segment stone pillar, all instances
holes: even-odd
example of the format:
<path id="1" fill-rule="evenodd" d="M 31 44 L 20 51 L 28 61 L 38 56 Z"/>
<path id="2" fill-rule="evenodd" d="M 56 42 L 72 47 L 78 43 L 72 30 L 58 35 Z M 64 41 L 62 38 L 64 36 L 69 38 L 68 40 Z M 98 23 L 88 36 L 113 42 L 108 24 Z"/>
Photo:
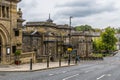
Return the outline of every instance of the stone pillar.
<path id="1" fill-rule="evenodd" d="M 6 5 L 4 9 L 5 13 L 5 18 L 7 18 L 7 10 Z"/>
<path id="2" fill-rule="evenodd" d="M 1 16 L 2 12 L 2 8 L 0 4 L 0 17 L 3 17 Z"/>
<path id="3" fill-rule="evenodd" d="M 6 14 L 7 12 L 6 17 L 9 18 L 9 7 L 6 7 Z"/>
<path id="4" fill-rule="evenodd" d="M 4 12 L 5 8 L 6 7 L 2 6 L 2 16 L 4 19 L 5 16 L 5 12 L 4 14 L 5 10 Z"/>
<path id="5" fill-rule="evenodd" d="M 2 63 L 5 64 L 6 64 L 6 50 L 5 46 L 1 47 L 3 48 L 2 51 L 3 49 L 2 54 Z"/>
<path id="6" fill-rule="evenodd" d="M 33 52 L 32 54 L 33 62 L 36 63 L 36 52 Z"/>

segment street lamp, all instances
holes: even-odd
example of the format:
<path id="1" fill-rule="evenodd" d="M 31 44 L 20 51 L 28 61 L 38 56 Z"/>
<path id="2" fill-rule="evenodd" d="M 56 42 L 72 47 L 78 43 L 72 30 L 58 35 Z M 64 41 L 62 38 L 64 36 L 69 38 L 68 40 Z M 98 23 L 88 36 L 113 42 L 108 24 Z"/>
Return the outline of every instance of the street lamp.
<path id="1" fill-rule="evenodd" d="M 69 43 L 70 45 L 71 37 L 71 19 L 74 17 L 70 16 L 69 19 Z"/>
<path id="2" fill-rule="evenodd" d="M 69 47 L 70 47 L 71 35 L 71 19 L 74 17 L 70 16 L 69 19 Z M 71 57 L 70 54 L 71 51 L 69 51 L 68 64 L 69 66 L 70 64 L 70 60 L 71 62 L 70 57 Z"/>

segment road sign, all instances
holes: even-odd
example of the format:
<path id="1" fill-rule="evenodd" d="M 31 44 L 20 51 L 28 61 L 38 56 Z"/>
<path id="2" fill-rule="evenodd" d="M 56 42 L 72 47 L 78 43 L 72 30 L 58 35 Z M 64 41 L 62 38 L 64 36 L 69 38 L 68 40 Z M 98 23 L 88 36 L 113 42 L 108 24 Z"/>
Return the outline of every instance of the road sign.
<path id="1" fill-rule="evenodd" d="M 72 51 L 72 48 L 67 48 L 68 51 Z"/>

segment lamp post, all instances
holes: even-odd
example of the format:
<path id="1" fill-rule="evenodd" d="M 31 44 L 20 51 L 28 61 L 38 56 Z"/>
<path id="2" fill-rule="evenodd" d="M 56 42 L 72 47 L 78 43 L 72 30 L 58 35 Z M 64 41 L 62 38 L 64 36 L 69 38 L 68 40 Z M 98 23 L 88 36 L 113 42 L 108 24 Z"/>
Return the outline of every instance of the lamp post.
<path id="1" fill-rule="evenodd" d="M 85 35 L 85 40 L 86 46 L 85 44 L 86 48 L 86 55 L 85 55 L 88 59 L 88 42 L 89 44 L 88 37 L 88 32 L 86 32 Z"/>
<path id="2" fill-rule="evenodd" d="M 69 19 L 69 45 L 70 47 L 71 37 L 71 22 L 72 16 L 70 16 Z M 68 65 L 70 65 L 70 60 L 71 62 L 70 57 L 71 57 L 70 52 L 72 51 L 69 51 L 68 55 L 69 53 L 68 61 Z"/>
<path id="3" fill-rule="evenodd" d="M 69 43 L 70 45 L 71 37 L 71 22 L 72 16 L 70 16 L 69 19 Z"/>

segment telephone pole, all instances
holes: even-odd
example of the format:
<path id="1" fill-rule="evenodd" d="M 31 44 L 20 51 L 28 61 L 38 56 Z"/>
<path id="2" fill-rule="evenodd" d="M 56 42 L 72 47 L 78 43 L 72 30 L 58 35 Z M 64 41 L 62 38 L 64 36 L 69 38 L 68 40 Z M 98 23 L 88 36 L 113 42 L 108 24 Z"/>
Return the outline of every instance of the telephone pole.
<path id="1" fill-rule="evenodd" d="M 71 22 L 72 16 L 70 16 L 69 19 L 69 46 L 70 48 L 71 38 Z M 70 58 L 71 58 L 70 52 L 71 54 L 70 50 L 69 52 L 68 55 L 69 53 L 68 61 L 68 65 L 70 65 L 70 60 L 71 62 Z"/>

